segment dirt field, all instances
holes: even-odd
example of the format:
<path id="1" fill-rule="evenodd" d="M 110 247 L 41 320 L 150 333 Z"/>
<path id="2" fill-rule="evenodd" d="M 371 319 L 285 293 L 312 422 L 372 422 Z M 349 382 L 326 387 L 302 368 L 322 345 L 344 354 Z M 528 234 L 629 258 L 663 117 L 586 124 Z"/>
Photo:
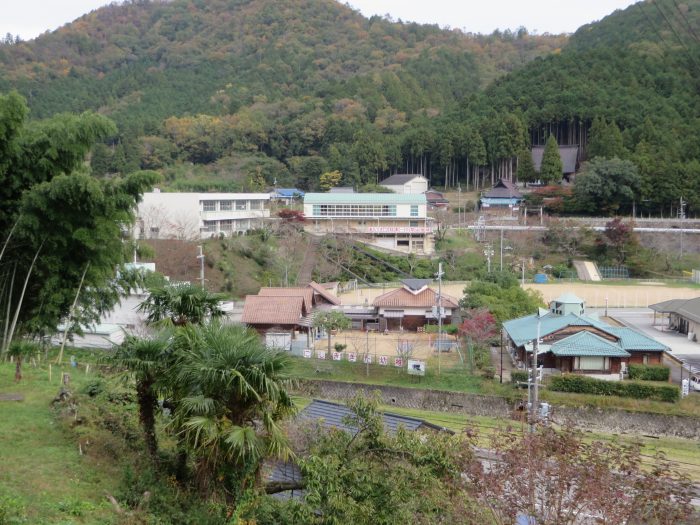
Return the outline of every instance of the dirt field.
<path id="1" fill-rule="evenodd" d="M 548 284 L 539 285 L 535 284 L 525 284 L 526 288 L 541 291 L 546 303 L 565 293 L 570 292 L 582 298 L 588 307 L 604 307 L 608 298 L 608 306 L 612 308 L 617 307 L 625 308 L 638 307 L 647 307 L 648 305 L 672 299 L 688 299 L 700 296 L 700 289 L 694 288 L 684 288 L 650 284 L 644 285 L 612 285 L 590 284 L 575 282 L 574 283 Z"/>
<path id="2" fill-rule="evenodd" d="M 397 347 L 402 341 L 413 346 L 412 358 L 427 359 L 438 355 L 431 349 L 431 341 L 435 340 L 437 334 L 432 334 L 405 332 L 401 333 L 391 332 L 386 335 L 374 332 L 368 333 L 360 331 L 347 330 L 331 338 L 331 352 L 335 351 L 333 346 L 337 343 L 346 345 L 344 353 L 358 353 L 358 362 L 361 358 L 360 354 L 368 352 L 373 355 L 375 362 L 379 355 L 394 358 L 397 354 Z M 459 359 L 457 352 L 443 352 L 442 356 L 446 365 Z M 321 338 L 315 342 L 315 350 L 327 351 L 328 345 L 327 338 Z M 443 334 L 443 340 L 454 340 L 454 337 Z M 326 359 L 331 359 L 331 356 L 326 356 Z M 343 360 L 348 360 L 346 355 Z"/>
<path id="3" fill-rule="evenodd" d="M 526 288 L 540 291 L 547 303 L 565 293 L 570 292 L 575 294 L 583 299 L 588 307 L 604 307 L 608 298 L 608 307 L 645 307 L 652 304 L 672 299 L 688 299 L 700 296 L 700 289 L 694 288 L 671 287 L 663 285 L 646 284 L 628 285 L 607 285 L 591 283 L 573 282 L 571 283 L 532 284 L 525 284 Z M 343 304 L 371 304 L 376 297 L 396 288 L 374 289 L 360 289 L 339 295 Z M 443 284 L 443 292 L 459 300 L 463 297 L 464 284 L 448 284 Z"/>

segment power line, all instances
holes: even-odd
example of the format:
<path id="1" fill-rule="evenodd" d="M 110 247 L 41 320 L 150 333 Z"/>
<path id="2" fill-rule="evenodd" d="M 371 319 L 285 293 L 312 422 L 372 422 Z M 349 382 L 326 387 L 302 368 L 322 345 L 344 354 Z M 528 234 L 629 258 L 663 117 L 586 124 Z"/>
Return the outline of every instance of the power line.
<path id="1" fill-rule="evenodd" d="M 690 23 L 685 17 L 681 11 L 678 4 L 676 0 L 672 0 L 676 11 L 678 14 L 678 18 L 683 22 L 684 22 L 687 27 L 688 33 L 693 37 L 695 41 L 700 42 L 700 39 Z"/>
<path id="2" fill-rule="evenodd" d="M 697 67 L 698 65 L 690 49 L 681 37 L 667 16 L 658 4 L 658 2 L 654 0 L 653 4 L 666 22 L 678 41 L 685 50 L 688 57 L 693 64 Z"/>

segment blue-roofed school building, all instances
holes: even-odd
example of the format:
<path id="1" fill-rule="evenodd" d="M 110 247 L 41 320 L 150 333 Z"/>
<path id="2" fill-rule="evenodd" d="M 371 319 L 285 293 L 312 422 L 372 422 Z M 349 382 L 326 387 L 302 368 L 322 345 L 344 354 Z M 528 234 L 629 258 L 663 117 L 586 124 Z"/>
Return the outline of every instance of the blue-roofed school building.
<path id="1" fill-rule="evenodd" d="M 537 346 L 538 365 L 543 366 L 546 373 L 575 373 L 601 375 L 619 375 L 630 363 L 649 364 L 662 364 L 663 352 L 671 350 L 653 338 L 627 327 L 613 326 L 593 316 L 586 315 L 584 301 L 573 294 L 565 294 L 551 302 L 549 310 L 541 309 L 538 313 L 504 322 L 503 327 L 508 347 L 515 361 L 530 366 L 534 350 Z M 539 345 L 535 344 L 539 333 Z"/>
<path id="2" fill-rule="evenodd" d="M 350 236 L 355 240 L 380 248 L 402 253 L 430 254 L 434 252 L 434 230 L 433 219 L 427 216 L 427 200 L 425 194 L 355 193 L 307 193 L 304 197 L 304 214 L 307 220 L 306 230 L 313 234 L 329 234 Z"/>

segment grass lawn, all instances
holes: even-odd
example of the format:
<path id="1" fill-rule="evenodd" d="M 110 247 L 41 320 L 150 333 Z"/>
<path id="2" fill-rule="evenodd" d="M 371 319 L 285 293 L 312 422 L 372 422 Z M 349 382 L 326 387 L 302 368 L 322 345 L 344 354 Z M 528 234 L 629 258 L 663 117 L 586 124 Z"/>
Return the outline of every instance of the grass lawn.
<path id="1" fill-rule="evenodd" d="M 3 362 L 0 366 L 0 393 L 16 393 L 24 395 L 24 401 L 18 402 L 0 401 L 1 418 L 0 430 L 0 523 L 4 505 L 8 523 L 57 524 L 112 524 L 115 515 L 111 506 L 105 499 L 105 491 L 112 493 L 122 477 L 120 472 L 115 472 L 113 463 L 80 455 L 77 441 L 64 431 L 54 417 L 50 404 L 59 389 L 60 371 L 53 367 L 53 381 L 49 384 L 47 367 L 23 366 L 24 378 L 20 384 L 14 383 L 14 365 Z M 72 389 L 77 390 L 87 380 L 83 371 L 64 367 L 72 376 Z"/>
<path id="2" fill-rule="evenodd" d="M 404 371 L 393 367 L 374 364 L 367 366 L 361 363 L 353 363 L 346 361 L 330 361 L 320 362 L 315 359 L 293 358 L 291 373 L 296 376 L 301 378 L 372 384 L 475 393 L 487 395 L 508 395 L 513 393 L 513 388 L 506 384 L 502 385 L 495 381 L 485 379 L 477 375 L 473 375 L 460 366 L 447 365 L 446 358 L 439 376 L 437 372 L 438 367 L 437 357 L 429 359 L 425 377 L 410 376 Z"/>

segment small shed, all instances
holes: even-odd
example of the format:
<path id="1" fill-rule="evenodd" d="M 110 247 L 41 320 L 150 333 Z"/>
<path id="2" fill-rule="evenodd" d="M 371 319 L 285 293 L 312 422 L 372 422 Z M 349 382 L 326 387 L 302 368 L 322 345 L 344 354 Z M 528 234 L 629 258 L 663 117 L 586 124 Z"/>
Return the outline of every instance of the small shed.
<path id="1" fill-rule="evenodd" d="M 396 174 L 380 182 L 380 185 L 389 189 L 399 194 L 422 194 L 428 191 L 428 181 L 423 175 L 417 174 Z"/>

